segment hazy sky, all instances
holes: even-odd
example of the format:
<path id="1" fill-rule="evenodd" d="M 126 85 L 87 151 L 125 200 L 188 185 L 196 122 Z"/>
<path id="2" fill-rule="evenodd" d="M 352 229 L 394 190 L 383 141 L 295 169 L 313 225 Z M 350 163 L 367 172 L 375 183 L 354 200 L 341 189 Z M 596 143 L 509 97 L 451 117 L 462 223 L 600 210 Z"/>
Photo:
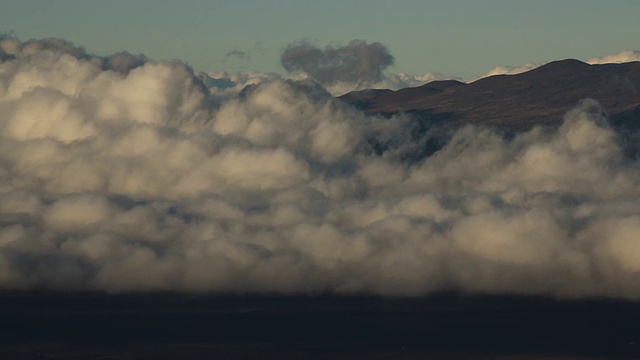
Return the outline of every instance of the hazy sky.
<path id="1" fill-rule="evenodd" d="M 542 62 L 564 58 L 585 59 L 640 48 L 640 25 L 637 20 L 640 10 L 640 1 L 632 0 L 605 1 L 597 0 L 545 0 L 529 1 L 507 0 L 474 1 L 464 0 L 431 1 L 417 0 L 331 0 L 315 1 L 293 0 L 262 1 L 254 0 L 215 1 L 195 0 L 115 0 L 105 1 L 83 0 L 2 0 L 0 15 L 0 31 L 14 31 L 22 40 L 47 37 L 61 37 L 83 46 L 90 52 L 103 55 L 123 50 L 144 54 L 155 59 L 181 58 L 197 69 L 206 71 L 223 70 L 238 71 L 251 70 L 283 72 L 279 62 L 279 54 L 287 44 L 303 38 L 315 41 L 318 46 L 341 45 L 353 39 L 378 41 L 387 46 L 397 60 L 391 71 L 418 74 L 434 71 L 465 77 L 477 76 L 499 65 L 519 65 L 529 62 Z M 249 56 L 227 56 L 232 51 L 244 53 Z"/>

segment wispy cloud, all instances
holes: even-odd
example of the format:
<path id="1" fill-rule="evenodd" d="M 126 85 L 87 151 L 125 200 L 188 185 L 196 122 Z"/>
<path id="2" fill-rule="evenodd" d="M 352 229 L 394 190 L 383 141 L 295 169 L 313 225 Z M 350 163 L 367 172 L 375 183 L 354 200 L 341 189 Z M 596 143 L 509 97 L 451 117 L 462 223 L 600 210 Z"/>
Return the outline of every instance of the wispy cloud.
<path id="1" fill-rule="evenodd" d="M 586 61 L 591 64 L 619 63 L 631 62 L 636 61 L 640 61 L 640 51 L 636 50 L 628 50 L 618 53 L 609 55 L 601 57 L 597 57 Z"/>
<path id="2" fill-rule="evenodd" d="M 241 61 L 250 61 L 251 57 L 249 53 L 247 52 L 236 49 L 229 51 L 225 56 L 228 58 L 234 58 Z"/>

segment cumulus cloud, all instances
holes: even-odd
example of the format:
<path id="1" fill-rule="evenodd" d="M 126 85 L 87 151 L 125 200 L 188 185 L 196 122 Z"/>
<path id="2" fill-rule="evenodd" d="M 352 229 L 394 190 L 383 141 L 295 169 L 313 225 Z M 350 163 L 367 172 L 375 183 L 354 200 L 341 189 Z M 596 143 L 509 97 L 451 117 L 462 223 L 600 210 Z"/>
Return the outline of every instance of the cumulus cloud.
<path id="1" fill-rule="evenodd" d="M 105 69 L 115 70 L 119 72 L 126 73 L 131 70 L 137 67 L 144 65 L 148 61 L 146 57 L 140 54 L 134 55 L 126 51 L 116 53 L 106 58 L 104 62 Z"/>
<path id="2" fill-rule="evenodd" d="M 224 101 L 240 94 L 245 88 L 257 85 L 266 82 L 274 80 L 281 80 L 284 78 L 280 74 L 252 71 L 231 73 L 225 71 L 206 73 L 202 72 L 197 75 L 202 82 L 208 89 L 211 97 L 209 101 L 219 104 Z"/>
<path id="3" fill-rule="evenodd" d="M 352 40 L 347 45 L 338 47 L 328 47 L 321 49 L 307 42 L 290 44 L 281 54 L 281 64 L 287 72 L 305 72 L 312 78 L 322 84 L 332 84 L 339 81 L 358 83 L 374 83 L 381 80 L 385 69 L 394 63 L 394 58 L 385 46 L 378 42 L 368 43 L 362 40 Z"/>
<path id="4" fill-rule="evenodd" d="M 639 299 L 640 199 L 638 163 L 627 158 L 618 135 L 607 123 L 604 110 L 593 100 L 585 100 L 568 113 L 559 129 L 538 128 L 507 138 L 489 128 L 467 126 L 455 132 L 441 149 L 428 157 L 423 148 L 426 133 L 416 131 L 415 119 L 399 116 L 388 118 L 367 116 L 335 99 L 315 82 L 263 78 L 242 91 L 214 101 L 210 83 L 218 78 L 201 75 L 180 62 L 124 61 L 125 66 L 109 66 L 109 57 L 96 57 L 65 41 L 2 39 L 0 73 L 0 287 L 121 291 L 271 292 L 292 293 L 322 292 L 418 295 L 441 291 L 535 294 L 565 297 L 606 296 Z"/>
<path id="5" fill-rule="evenodd" d="M 435 80 L 454 80 L 463 81 L 461 77 L 450 76 L 437 72 L 429 72 L 422 75 L 413 75 L 405 73 L 391 73 L 384 71 L 393 63 L 394 59 L 385 46 L 379 43 L 370 43 L 360 40 L 353 40 L 346 45 L 338 48 L 328 47 L 324 50 L 316 47 L 308 42 L 300 42 L 289 45 L 283 52 L 281 56 L 281 62 L 284 68 L 288 71 L 288 75 L 284 77 L 278 74 L 252 71 L 231 73 L 223 71 L 208 73 L 200 73 L 199 76 L 214 97 L 214 102 L 218 103 L 238 94 L 247 87 L 275 79 L 306 80 L 311 80 L 321 84 L 331 95 L 338 96 L 353 91 L 371 88 L 397 90 L 403 88 L 420 86 Z M 248 53 L 236 50 L 227 53 L 226 58 L 235 58 L 240 61 L 248 60 Z"/>
<path id="6" fill-rule="evenodd" d="M 497 75 L 513 75 L 532 70 L 546 63 L 540 62 L 532 62 L 518 66 L 500 65 L 479 77 L 466 79 L 458 76 L 448 75 L 437 72 L 430 72 L 420 75 L 414 75 L 401 72 L 395 73 L 384 71 L 380 72 L 379 77 L 374 81 L 361 81 L 357 79 L 347 77 L 341 78 L 336 77 L 335 81 L 327 82 L 320 81 L 304 71 L 293 72 L 284 77 L 278 74 L 250 71 L 237 73 L 217 72 L 207 74 L 201 73 L 199 75 L 214 97 L 219 102 L 236 95 L 242 91 L 245 87 L 276 79 L 288 79 L 297 80 L 310 79 L 318 82 L 335 97 L 353 91 L 367 89 L 385 89 L 396 90 L 409 87 L 415 87 L 439 80 L 455 80 L 463 82 L 472 82 L 487 77 Z M 640 61 L 640 53 L 636 50 L 629 50 L 618 53 L 588 60 L 587 63 L 594 64 L 617 63 Z M 315 48 L 306 43 L 297 46 Z"/>

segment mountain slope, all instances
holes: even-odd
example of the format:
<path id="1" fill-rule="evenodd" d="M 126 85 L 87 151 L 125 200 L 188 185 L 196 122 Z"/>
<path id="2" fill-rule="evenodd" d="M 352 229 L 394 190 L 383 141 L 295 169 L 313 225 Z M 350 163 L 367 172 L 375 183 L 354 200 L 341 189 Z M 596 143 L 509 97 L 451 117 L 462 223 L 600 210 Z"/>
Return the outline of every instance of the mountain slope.
<path id="1" fill-rule="evenodd" d="M 353 92 L 339 97 L 344 101 L 352 104 L 368 113 L 386 113 L 411 112 L 436 121 L 443 120 L 465 123 L 487 124 L 517 128 L 528 128 L 537 124 L 553 124 L 561 120 L 562 116 L 582 99 L 589 98 L 597 100 L 607 112 L 613 123 L 637 127 L 640 122 L 640 62 L 616 64 L 591 65 L 575 60 L 563 60 L 550 63 L 527 72 L 515 75 L 499 75 L 481 79 L 469 84 L 454 81 L 432 82 L 419 87 L 402 89 L 397 91 L 383 90 Z"/>

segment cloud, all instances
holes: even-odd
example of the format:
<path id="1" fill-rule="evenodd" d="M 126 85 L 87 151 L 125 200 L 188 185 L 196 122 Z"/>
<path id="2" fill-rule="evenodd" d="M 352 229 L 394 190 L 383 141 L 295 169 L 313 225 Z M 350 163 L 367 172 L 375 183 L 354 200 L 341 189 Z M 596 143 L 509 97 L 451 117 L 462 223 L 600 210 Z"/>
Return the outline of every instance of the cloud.
<path id="1" fill-rule="evenodd" d="M 628 50 L 618 53 L 605 56 L 593 58 L 585 61 L 590 64 L 598 64 L 621 63 L 637 61 L 640 61 L 640 51 L 634 50 Z M 532 70 L 545 64 L 545 63 L 532 62 L 519 66 L 498 66 L 487 73 L 476 79 L 470 80 L 468 81 L 471 82 L 486 77 L 497 75 L 510 75 L 517 74 Z"/>
<path id="2" fill-rule="evenodd" d="M 585 100 L 568 113 L 558 129 L 538 128 L 507 138 L 490 128 L 467 126 L 446 137 L 440 150 L 430 155 L 423 148 L 432 132 L 420 131 L 413 117 L 370 117 L 334 99 L 326 90 L 311 80 L 286 80 L 256 73 L 253 86 L 222 96 L 211 89 L 225 90 L 221 80 L 238 76 L 230 88 L 252 81 L 249 75 L 204 76 L 180 62 L 157 62 L 138 57 L 122 66 L 109 66 L 109 57 L 96 57 L 67 42 L 48 40 L 21 41 L 3 38 L 0 48 L 7 55 L 0 64 L 0 285 L 3 289 L 71 289 L 115 292 L 164 290 L 188 292 L 371 293 L 393 295 L 420 295 L 443 291 L 547 295 L 561 297 L 603 296 L 636 299 L 640 297 L 637 233 L 640 229 L 640 167 L 627 157 L 618 133 L 607 124 L 604 110 L 594 100 Z"/>
<path id="3" fill-rule="evenodd" d="M 133 55 L 126 51 L 116 53 L 106 58 L 105 57 L 104 65 L 105 69 L 109 69 L 123 73 L 126 73 L 135 68 L 143 65 L 149 60 L 143 55 Z"/>
<path id="4" fill-rule="evenodd" d="M 251 57 L 249 53 L 236 49 L 227 52 L 225 56 L 228 58 L 235 58 L 240 61 L 247 61 L 251 60 Z"/>
<path id="5" fill-rule="evenodd" d="M 231 73 L 224 71 L 219 72 L 207 73 L 200 72 L 198 76 L 202 82 L 208 89 L 209 93 L 212 97 L 210 100 L 217 104 L 234 97 L 241 93 L 245 88 L 273 80 L 284 78 L 280 75 L 275 73 L 270 73 L 251 71 Z"/>
<path id="6" fill-rule="evenodd" d="M 221 99 L 227 99 L 240 93 L 245 87 L 258 84 L 276 79 L 288 79 L 298 81 L 307 79 L 311 80 L 307 74 L 290 74 L 287 78 L 275 73 L 268 73 L 251 71 L 236 73 L 230 73 L 222 71 L 207 74 L 201 73 L 200 76 L 203 82 L 209 89 L 211 94 Z M 404 73 L 385 73 L 380 80 L 374 83 L 363 83 L 347 81 L 336 81 L 331 84 L 323 84 L 322 86 L 330 93 L 335 96 L 339 96 L 352 91 L 370 88 L 377 89 L 386 89 L 397 90 L 403 88 L 420 86 L 432 81 L 441 80 L 455 80 L 462 81 L 463 79 L 459 77 L 449 76 L 435 72 L 431 72 L 421 75 L 412 75 Z"/>
<path id="7" fill-rule="evenodd" d="M 342 95 L 352 91 L 367 89 L 385 89 L 396 90 L 409 87 L 417 87 L 433 81 L 442 80 L 455 80 L 462 81 L 462 78 L 458 77 L 445 75 L 437 72 L 430 72 L 422 75 L 412 75 L 405 73 L 385 73 L 379 81 L 372 83 L 360 83 L 344 81 L 337 81 L 329 85 L 325 84 L 324 87 L 332 94 L 336 96 Z"/>
<path id="8" fill-rule="evenodd" d="M 328 47 L 323 50 L 307 42 L 290 44 L 281 54 L 281 64 L 287 72 L 296 72 L 301 71 L 306 73 L 312 78 L 322 84 L 330 85 L 338 81 L 358 83 L 375 83 L 382 79 L 384 70 L 394 63 L 394 58 L 385 46 L 377 42 L 371 43 L 361 40 L 352 40 L 347 45 L 339 47 Z"/>
<path id="9" fill-rule="evenodd" d="M 627 50 L 619 53 L 606 56 L 593 58 L 587 61 L 588 63 L 593 64 L 620 63 L 631 62 L 636 61 L 640 61 L 640 51 L 636 50 Z"/>
<path id="10" fill-rule="evenodd" d="M 420 86 L 435 80 L 456 80 L 463 81 L 461 77 L 450 76 L 435 72 L 431 72 L 420 75 L 412 75 L 404 73 L 393 74 L 385 72 L 389 65 L 393 64 L 394 59 L 385 46 L 379 43 L 370 43 L 360 40 L 352 40 L 348 45 L 336 48 L 328 47 L 323 50 L 314 46 L 307 42 L 301 42 L 289 45 L 283 52 L 281 56 L 281 62 L 289 74 L 285 77 L 279 74 L 250 71 L 245 72 L 229 73 L 224 71 L 198 75 L 215 98 L 214 102 L 218 103 L 238 94 L 248 86 L 255 85 L 275 79 L 289 79 L 298 81 L 308 79 L 319 83 L 330 93 L 336 97 L 352 91 L 370 88 L 398 90 L 402 88 Z M 227 57 L 235 57 L 239 60 L 248 60 L 247 53 L 238 50 L 234 50 L 227 53 Z M 256 51 L 261 52 L 260 45 L 256 44 Z"/>
<path id="11" fill-rule="evenodd" d="M 529 63 L 524 65 L 518 66 L 498 66 L 493 69 L 487 73 L 478 78 L 478 79 L 488 77 L 498 75 L 512 75 L 521 73 L 532 70 L 543 65 L 542 63 Z M 477 78 L 473 80 L 469 81 L 470 82 L 477 80 Z"/>
<path id="12" fill-rule="evenodd" d="M 482 78 L 497 75 L 513 75 L 532 70 L 546 63 L 532 62 L 519 66 L 498 66 L 487 73 L 477 78 L 467 79 L 457 76 L 448 75 L 437 72 L 430 72 L 420 75 L 415 75 L 404 73 L 394 73 L 382 71 L 376 81 L 362 81 L 351 78 L 337 78 L 330 83 L 319 81 L 306 72 L 294 72 L 285 77 L 275 73 L 268 73 L 251 71 L 235 73 L 219 72 L 199 75 L 207 86 L 218 102 L 238 94 L 247 86 L 254 85 L 275 79 L 287 79 L 297 80 L 310 79 L 318 82 L 334 96 L 339 96 L 352 91 L 367 89 L 385 89 L 396 90 L 409 87 L 417 87 L 433 81 L 444 80 L 455 80 L 463 82 L 472 82 Z M 628 50 L 620 53 L 587 60 L 589 64 L 618 63 L 640 60 L 637 50 Z M 307 46 L 313 49 L 312 45 L 301 43 L 303 47 Z"/>

